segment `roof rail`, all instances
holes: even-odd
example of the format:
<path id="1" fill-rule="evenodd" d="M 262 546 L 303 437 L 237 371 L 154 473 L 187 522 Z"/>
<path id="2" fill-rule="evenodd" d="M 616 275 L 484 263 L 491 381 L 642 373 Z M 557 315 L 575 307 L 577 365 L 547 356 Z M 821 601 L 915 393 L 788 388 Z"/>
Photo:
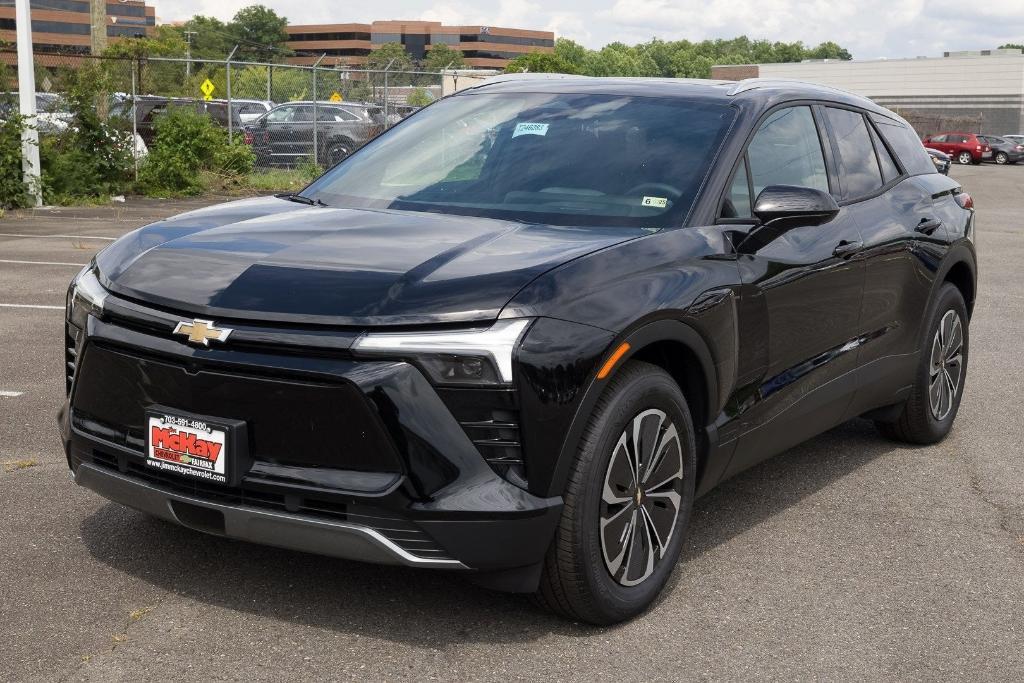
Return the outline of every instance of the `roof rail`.
<path id="1" fill-rule="evenodd" d="M 867 99 L 862 95 L 838 88 L 832 86 L 795 79 L 771 78 L 748 78 L 737 82 L 728 92 L 728 96 L 734 96 L 753 89 L 778 86 L 806 85 L 830 91 Z"/>

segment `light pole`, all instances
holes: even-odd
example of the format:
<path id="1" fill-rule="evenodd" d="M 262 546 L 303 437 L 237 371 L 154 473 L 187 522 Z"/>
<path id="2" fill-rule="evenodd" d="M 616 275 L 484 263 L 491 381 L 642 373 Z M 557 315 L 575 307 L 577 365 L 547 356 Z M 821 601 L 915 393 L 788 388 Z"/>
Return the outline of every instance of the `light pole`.
<path id="1" fill-rule="evenodd" d="M 16 0 L 16 27 L 18 62 L 19 97 L 20 113 L 25 119 L 21 135 L 23 177 L 35 199 L 35 206 L 42 206 L 42 195 L 36 110 L 33 48 L 32 43 L 30 0 Z"/>
<path id="2" fill-rule="evenodd" d="M 197 32 L 187 30 L 183 32 L 186 40 L 186 79 L 189 79 L 191 74 L 191 45 L 193 36 L 197 35 Z"/>

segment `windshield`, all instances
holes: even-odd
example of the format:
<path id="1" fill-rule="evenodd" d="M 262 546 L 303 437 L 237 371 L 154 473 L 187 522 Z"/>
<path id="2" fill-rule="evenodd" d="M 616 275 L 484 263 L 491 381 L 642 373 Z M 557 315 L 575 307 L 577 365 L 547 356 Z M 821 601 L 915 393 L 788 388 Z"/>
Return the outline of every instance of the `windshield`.
<path id="1" fill-rule="evenodd" d="M 693 200 L 732 117 L 732 109 L 723 104 L 677 98 L 655 98 L 630 96 L 517 93 L 458 95 L 437 102 L 373 142 L 313 183 L 303 194 L 335 207 L 384 208 L 481 216 L 559 225 L 610 225 L 664 227 L 679 224 Z"/>

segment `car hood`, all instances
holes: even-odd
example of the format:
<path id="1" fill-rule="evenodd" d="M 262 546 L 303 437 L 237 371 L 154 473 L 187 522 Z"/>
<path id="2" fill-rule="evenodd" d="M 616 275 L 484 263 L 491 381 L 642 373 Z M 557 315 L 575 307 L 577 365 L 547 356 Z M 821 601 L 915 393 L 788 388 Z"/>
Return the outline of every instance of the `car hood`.
<path id="1" fill-rule="evenodd" d="M 469 322 L 495 319 L 509 299 L 542 273 L 585 254 L 647 234 L 644 229 L 561 227 L 427 213 L 306 206 L 274 197 L 233 202 L 186 213 L 129 233 L 96 256 L 100 282 L 115 294 L 203 317 L 363 326 Z"/>

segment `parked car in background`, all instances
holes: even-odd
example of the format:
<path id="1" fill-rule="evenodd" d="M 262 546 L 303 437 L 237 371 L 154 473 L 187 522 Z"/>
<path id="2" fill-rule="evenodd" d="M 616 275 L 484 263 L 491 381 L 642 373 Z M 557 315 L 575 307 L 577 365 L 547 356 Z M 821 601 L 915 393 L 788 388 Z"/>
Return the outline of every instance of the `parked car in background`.
<path id="1" fill-rule="evenodd" d="M 1017 164 L 1024 156 L 1024 144 L 1002 137 L 987 135 L 978 135 L 979 139 L 990 146 L 993 152 L 993 156 L 990 160 L 998 164 Z"/>
<path id="2" fill-rule="evenodd" d="M 323 165 L 333 165 L 344 159 L 383 130 L 383 117 L 378 118 L 379 106 L 356 103 L 317 102 L 301 101 L 279 105 L 245 128 L 245 143 L 252 145 L 259 166 L 291 166 L 314 156 L 314 108 L 316 119 L 316 134 L 317 160 Z"/>
<path id="3" fill-rule="evenodd" d="M 213 122 L 224 128 L 228 127 L 229 108 L 226 100 L 206 100 L 191 98 L 172 98 L 146 95 L 136 98 L 135 114 L 137 133 L 147 145 L 151 145 L 156 135 L 155 123 L 162 114 L 175 107 L 187 107 L 210 117 Z M 111 108 L 111 115 L 120 115 L 131 120 L 131 100 L 126 99 Z M 237 108 L 233 105 L 230 111 L 233 130 L 242 131 L 243 125 Z"/>
<path id="4" fill-rule="evenodd" d="M 68 109 L 66 102 L 62 96 L 52 93 L 37 92 L 35 97 L 36 105 L 37 130 L 41 134 L 55 134 L 66 130 L 73 119 L 73 115 Z M 12 114 L 16 114 L 20 111 L 19 96 L 17 92 L 0 93 L 0 120 L 4 120 Z"/>
<path id="5" fill-rule="evenodd" d="M 238 108 L 239 117 L 244 125 L 249 124 L 255 121 L 272 109 L 275 105 L 272 101 L 240 99 L 232 99 L 232 108 Z"/>
<path id="6" fill-rule="evenodd" d="M 976 134 L 960 132 L 949 132 L 926 137 L 923 141 L 925 146 L 936 149 L 949 155 L 960 164 L 979 164 L 984 160 L 992 157 L 992 151 L 988 144 L 982 141 Z"/>
<path id="7" fill-rule="evenodd" d="M 938 172 L 943 174 L 948 175 L 952 161 L 950 156 L 938 150 L 931 148 L 925 148 L 929 155 Z"/>
<path id="8" fill-rule="evenodd" d="M 1007 134 L 1000 137 L 1002 137 L 1017 143 L 1020 144 L 1024 144 L 1024 134 Z"/>

